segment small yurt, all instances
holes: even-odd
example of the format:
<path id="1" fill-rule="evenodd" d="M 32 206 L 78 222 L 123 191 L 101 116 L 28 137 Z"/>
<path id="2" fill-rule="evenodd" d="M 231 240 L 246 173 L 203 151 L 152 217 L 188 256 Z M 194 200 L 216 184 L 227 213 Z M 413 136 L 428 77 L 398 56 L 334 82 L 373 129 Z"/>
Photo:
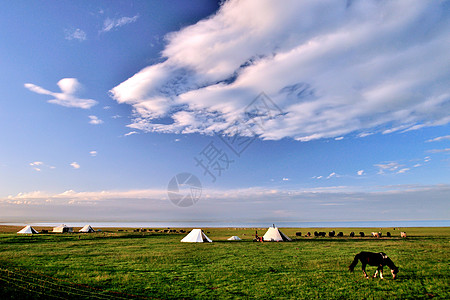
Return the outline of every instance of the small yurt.
<path id="1" fill-rule="evenodd" d="M 90 225 L 86 225 L 78 231 L 81 233 L 92 233 L 96 231 L 90 226 Z"/>
<path id="2" fill-rule="evenodd" d="M 34 228 L 29 225 L 28 225 L 22 229 L 16 233 L 20 234 L 38 234 L 38 233 Z"/>
<path id="3" fill-rule="evenodd" d="M 237 236 L 233 236 L 229 238 L 226 240 L 235 241 L 240 241 L 241 239 Z"/>
<path id="4" fill-rule="evenodd" d="M 56 233 L 62 233 L 71 232 L 69 233 L 73 232 L 73 227 L 69 227 L 64 224 L 61 225 L 53 228 L 53 232 Z"/>
<path id="5" fill-rule="evenodd" d="M 190 233 L 181 240 L 181 242 L 212 242 L 212 240 L 207 237 L 203 232 L 201 229 L 193 229 Z"/>
<path id="6" fill-rule="evenodd" d="M 263 240 L 266 241 L 275 241 L 279 242 L 286 241 L 291 241 L 291 239 L 284 234 L 276 227 L 269 227 L 267 231 L 263 237 Z"/>

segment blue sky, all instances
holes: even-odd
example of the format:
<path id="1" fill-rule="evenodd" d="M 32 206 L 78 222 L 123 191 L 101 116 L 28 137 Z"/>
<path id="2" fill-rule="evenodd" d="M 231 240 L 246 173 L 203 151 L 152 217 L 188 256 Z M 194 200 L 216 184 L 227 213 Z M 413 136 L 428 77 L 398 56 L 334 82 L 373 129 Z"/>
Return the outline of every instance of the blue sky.
<path id="1" fill-rule="evenodd" d="M 253 220 L 272 223 L 278 221 L 448 220 L 450 189 L 450 113 L 450 22 L 448 1 L 353 2 L 349 1 L 287 1 L 283 6 L 275 1 L 224 1 L 197 1 L 98 1 L 6 2 L 0 4 L 0 129 L 0 221 L 168 221 L 172 220 L 239 221 Z M 195 175 L 202 184 L 201 198 L 191 207 L 179 207 L 171 202 L 167 193 L 168 182 L 183 171 Z M 238 155 L 219 138 L 235 137 L 251 143 Z M 204 170 L 197 161 L 207 162 L 205 153 L 216 155 L 213 163 Z"/>

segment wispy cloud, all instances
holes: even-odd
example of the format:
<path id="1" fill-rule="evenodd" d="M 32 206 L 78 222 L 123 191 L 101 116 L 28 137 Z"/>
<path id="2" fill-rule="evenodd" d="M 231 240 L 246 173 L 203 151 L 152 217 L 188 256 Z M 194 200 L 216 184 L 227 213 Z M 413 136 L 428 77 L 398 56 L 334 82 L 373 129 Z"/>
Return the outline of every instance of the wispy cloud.
<path id="1" fill-rule="evenodd" d="M 79 169 L 80 167 L 80 166 L 77 162 L 73 162 L 69 165 L 71 166 L 75 169 Z"/>
<path id="2" fill-rule="evenodd" d="M 83 41 L 87 39 L 87 34 L 82 30 L 78 28 L 74 30 L 65 30 L 65 39 L 70 40 L 74 40 Z"/>
<path id="3" fill-rule="evenodd" d="M 96 116 L 94 115 L 90 115 L 89 118 L 90 119 L 89 123 L 93 125 L 99 125 L 105 122 L 103 122 L 103 121 Z"/>
<path id="4" fill-rule="evenodd" d="M 450 152 L 450 148 L 446 148 L 444 149 L 435 149 L 427 150 L 428 153 L 448 153 Z"/>
<path id="5" fill-rule="evenodd" d="M 136 131 L 131 131 L 125 134 L 124 135 L 124 136 L 128 136 L 136 134 L 138 134 L 138 132 Z"/>
<path id="6" fill-rule="evenodd" d="M 34 170 L 40 172 L 43 168 L 54 169 L 55 169 L 55 167 L 50 165 L 46 165 L 44 162 L 40 161 L 37 161 L 29 163 L 30 166 L 33 167 Z"/>
<path id="7" fill-rule="evenodd" d="M 450 41 L 450 28 L 446 22 L 449 12 L 444 1 L 315 1 L 309 2 L 292 0 L 286 2 L 250 0 L 246 1 L 231 0 L 224 3 L 216 15 L 167 36 L 168 44 L 162 53 L 164 61 L 147 67 L 111 90 L 112 97 L 118 102 L 133 106 L 135 119 L 129 127 L 150 132 L 211 134 L 225 128 L 237 118 L 245 118 L 244 109 L 262 90 L 285 112 L 285 117 L 269 120 L 264 129 L 254 129 L 261 138 L 277 140 L 287 137 L 302 141 L 324 138 L 338 138 L 355 131 L 361 137 L 376 132 L 389 133 L 443 125 L 450 122 L 450 87 L 431 83 L 448 82 L 450 75 L 448 65 L 442 62 L 448 60 L 448 45 Z M 173 124 L 159 123 L 160 118 L 172 118 Z M 105 28 L 114 28 L 115 22 L 109 22 Z"/>
<path id="8" fill-rule="evenodd" d="M 358 172 L 357 170 L 357 175 L 360 176 L 364 175 L 364 170 L 359 170 Z"/>
<path id="9" fill-rule="evenodd" d="M 410 170 L 410 168 L 403 168 L 399 170 L 398 170 L 397 174 L 401 174 L 406 172 Z"/>
<path id="10" fill-rule="evenodd" d="M 101 32 L 108 32 L 112 30 L 126 25 L 137 21 L 140 15 L 136 15 L 132 17 L 123 17 L 114 19 L 108 18 L 105 20 Z"/>
<path id="11" fill-rule="evenodd" d="M 339 176 L 334 172 L 333 172 L 329 174 L 326 179 L 330 179 L 334 177 L 335 177 Z"/>
<path id="12" fill-rule="evenodd" d="M 61 93 L 52 92 L 45 89 L 32 83 L 27 83 L 23 85 L 31 91 L 39 94 L 48 95 L 55 97 L 56 98 L 48 101 L 49 103 L 56 104 L 61 106 L 88 109 L 97 104 L 97 101 L 90 99 L 83 99 L 76 96 L 76 95 L 81 89 L 81 85 L 76 78 L 62 78 L 57 84 L 61 90 Z"/>
<path id="13" fill-rule="evenodd" d="M 94 150 L 95 151 L 90 151 L 89 154 L 94 157 L 97 156 L 98 152 Z"/>
<path id="14" fill-rule="evenodd" d="M 385 163 L 375 164 L 374 166 L 378 167 L 380 170 L 397 171 L 400 167 L 404 166 L 396 162 L 388 162 L 390 163 Z"/>
<path id="15" fill-rule="evenodd" d="M 450 135 L 445 135 L 447 136 L 442 136 L 427 140 L 426 142 L 436 142 L 446 140 L 450 140 Z"/>

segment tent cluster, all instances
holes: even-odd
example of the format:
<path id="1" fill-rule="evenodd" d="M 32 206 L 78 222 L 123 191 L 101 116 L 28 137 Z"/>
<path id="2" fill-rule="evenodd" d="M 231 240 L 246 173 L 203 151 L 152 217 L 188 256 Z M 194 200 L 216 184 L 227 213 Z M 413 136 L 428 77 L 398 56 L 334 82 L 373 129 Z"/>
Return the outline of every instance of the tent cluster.
<path id="1" fill-rule="evenodd" d="M 291 241 L 291 239 L 283 233 L 276 227 L 270 227 L 262 238 L 263 241 L 277 241 L 275 242 Z M 200 229 L 193 229 L 190 233 L 181 240 L 181 242 L 212 242 L 212 240 L 207 237 L 204 232 Z M 240 241 L 241 239 L 237 236 L 233 236 L 229 238 L 226 240 L 235 241 Z"/>
<path id="2" fill-rule="evenodd" d="M 73 231 L 73 227 L 69 227 L 64 224 L 61 225 L 53 228 L 53 233 L 72 233 Z M 39 232 L 29 225 L 28 225 L 24 227 L 24 228 L 17 232 L 19 234 L 38 234 Z M 86 225 L 78 231 L 81 233 L 92 233 L 96 231 L 90 226 L 90 225 Z"/>

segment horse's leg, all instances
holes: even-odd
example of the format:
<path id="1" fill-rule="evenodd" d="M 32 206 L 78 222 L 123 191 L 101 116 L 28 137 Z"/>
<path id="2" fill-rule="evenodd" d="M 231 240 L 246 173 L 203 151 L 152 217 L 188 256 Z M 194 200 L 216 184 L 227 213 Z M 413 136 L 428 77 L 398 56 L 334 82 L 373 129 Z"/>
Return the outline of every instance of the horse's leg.
<path id="1" fill-rule="evenodd" d="M 364 263 L 362 263 L 362 270 L 365 277 L 365 278 L 369 278 L 365 270 L 366 264 Z"/>
<path id="2" fill-rule="evenodd" d="M 380 273 L 380 279 L 383 279 L 383 266 L 381 266 L 379 267 Z"/>
<path id="3" fill-rule="evenodd" d="M 373 276 L 373 278 L 376 278 L 379 270 L 377 268 Z"/>

